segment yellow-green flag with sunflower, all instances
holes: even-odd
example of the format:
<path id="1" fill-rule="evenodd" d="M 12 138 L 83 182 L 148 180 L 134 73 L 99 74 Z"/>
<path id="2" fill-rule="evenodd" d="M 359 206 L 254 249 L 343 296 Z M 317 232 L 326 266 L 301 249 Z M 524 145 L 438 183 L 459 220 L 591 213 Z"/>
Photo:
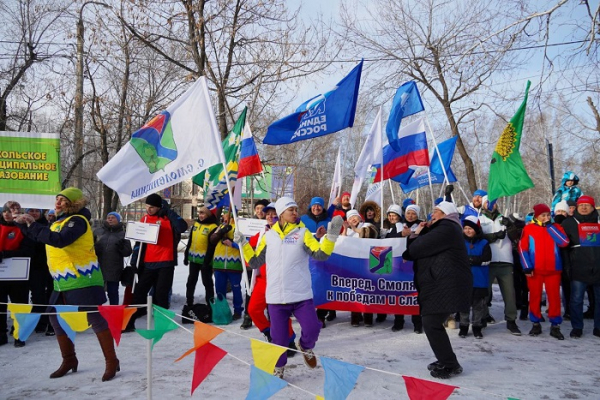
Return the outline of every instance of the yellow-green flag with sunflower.
<path id="1" fill-rule="evenodd" d="M 526 108 L 527 99 L 530 86 L 530 81 L 528 81 L 526 88 L 524 100 L 515 114 L 501 134 L 491 160 L 488 182 L 488 197 L 490 201 L 497 199 L 502 196 L 510 196 L 533 187 L 534 185 L 525 168 L 519 151 Z"/>

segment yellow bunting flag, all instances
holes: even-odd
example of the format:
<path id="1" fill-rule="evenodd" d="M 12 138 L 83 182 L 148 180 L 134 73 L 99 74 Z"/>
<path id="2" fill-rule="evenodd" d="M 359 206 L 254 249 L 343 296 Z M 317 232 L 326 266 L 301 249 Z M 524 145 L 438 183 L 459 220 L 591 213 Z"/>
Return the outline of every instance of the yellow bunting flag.
<path id="1" fill-rule="evenodd" d="M 280 357 L 287 349 L 281 346 L 280 346 L 254 339 L 251 339 L 251 347 L 255 366 L 260 369 L 270 374 L 272 374 L 277 361 Z"/>
<path id="2" fill-rule="evenodd" d="M 209 325 L 198 321 L 194 321 L 194 347 L 190 349 L 185 353 L 174 361 L 179 361 L 201 347 L 208 343 L 217 336 L 223 332 L 223 330 L 212 325 Z"/>
<path id="3" fill-rule="evenodd" d="M 59 314 L 74 332 L 82 332 L 86 330 L 90 327 L 87 317 L 87 312 L 61 312 Z"/>
<path id="4" fill-rule="evenodd" d="M 324 397 L 317 395 L 315 396 L 316 400 L 324 400 Z"/>
<path id="5" fill-rule="evenodd" d="M 32 309 L 32 305 L 24 304 L 19 304 L 9 303 L 7 306 L 13 320 L 14 329 L 13 336 L 15 339 L 19 338 L 19 324 L 15 314 L 20 313 L 26 314 L 31 313 Z M 0 317 L 6 317 L 5 315 Z"/>

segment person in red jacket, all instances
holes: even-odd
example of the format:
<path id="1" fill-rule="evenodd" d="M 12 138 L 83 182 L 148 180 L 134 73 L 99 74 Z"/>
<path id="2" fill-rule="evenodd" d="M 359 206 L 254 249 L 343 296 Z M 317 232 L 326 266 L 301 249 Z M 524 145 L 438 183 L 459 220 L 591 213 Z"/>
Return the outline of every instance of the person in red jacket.
<path id="1" fill-rule="evenodd" d="M 536 336 L 542 333 L 540 322 L 542 318 L 541 311 L 541 296 L 544 285 L 547 293 L 549 319 L 552 325 L 550 335 L 560 340 L 565 340 L 560 330 L 560 325 L 562 321 L 560 292 L 562 263 L 558 247 L 565 247 L 569 244 L 569 240 L 562 227 L 558 224 L 553 224 L 550 213 L 550 208 L 544 204 L 538 204 L 533 207 L 534 215 L 532 222 L 524 227 L 521 239 L 519 243 L 519 254 L 530 292 L 529 304 L 530 308 L 530 320 L 534 323 L 529 335 Z"/>

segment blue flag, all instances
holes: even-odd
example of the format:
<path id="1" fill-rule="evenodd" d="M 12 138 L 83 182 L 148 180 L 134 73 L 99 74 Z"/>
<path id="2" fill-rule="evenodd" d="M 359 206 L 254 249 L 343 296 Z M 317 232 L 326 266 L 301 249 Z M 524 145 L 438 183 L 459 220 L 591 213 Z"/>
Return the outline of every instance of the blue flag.
<path id="1" fill-rule="evenodd" d="M 269 126 L 263 143 L 270 145 L 283 145 L 330 134 L 353 126 L 363 61 L 362 61 L 331 90 L 308 100 L 298 107 L 296 112 L 273 123 Z"/>
<path id="2" fill-rule="evenodd" d="M 246 397 L 246 400 L 266 400 L 287 386 L 287 382 L 261 370 L 253 365 L 251 365 L 250 384 L 249 392 Z"/>
<path id="3" fill-rule="evenodd" d="M 365 368 L 365 367 L 325 357 L 319 357 L 325 372 L 324 395 L 324 399 L 346 399 L 354 387 L 360 374 Z"/>
<path id="4" fill-rule="evenodd" d="M 453 158 L 456 142 L 459 136 L 455 136 L 440 143 L 437 147 L 441 156 L 442 162 L 440 162 L 440 158 L 438 156 L 438 151 L 433 150 L 433 154 L 430 165 L 430 169 L 432 173 L 439 174 L 443 174 L 445 168 L 446 171 L 450 170 L 451 163 Z"/>
<path id="5" fill-rule="evenodd" d="M 386 132 L 389 144 L 396 151 L 401 151 L 397 142 L 398 138 L 398 133 L 402 118 L 418 113 L 424 110 L 424 109 L 418 89 L 414 81 L 409 81 L 399 87 L 394 97 L 390 114 L 386 127 Z"/>

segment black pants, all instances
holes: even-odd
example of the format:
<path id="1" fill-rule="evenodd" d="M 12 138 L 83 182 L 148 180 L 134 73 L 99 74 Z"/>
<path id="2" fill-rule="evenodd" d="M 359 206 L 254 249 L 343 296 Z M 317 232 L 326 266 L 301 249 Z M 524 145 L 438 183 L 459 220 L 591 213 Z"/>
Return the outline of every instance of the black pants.
<path id="1" fill-rule="evenodd" d="M 28 281 L 0 281 L 0 303 L 8 303 L 9 297 L 11 303 L 28 304 L 28 298 L 29 292 L 28 285 L 29 285 Z M 7 304 L 0 304 L 0 336 L 7 332 Z"/>
<path id="2" fill-rule="evenodd" d="M 210 301 L 214 296 L 214 286 L 212 265 L 208 264 L 201 264 L 190 262 L 188 279 L 186 285 L 186 298 L 188 305 L 193 305 L 195 289 L 200 274 L 205 291 L 205 300 L 207 305 L 210 305 Z"/>
<path id="3" fill-rule="evenodd" d="M 245 306 L 244 311 L 245 315 L 248 315 L 249 304 L 251 297 L 251 296 L 246 289 L 245 296 Z M 247 269 L 246 272 L 248 277 L 248 281 L 250 285 L 251 284 L 252 274 L 252 270 Z"/>
<path id="4" fill-rule="evenodd" d="M 169 300 L 169 293 L 171 289 L 173 281 L 175 266 L 171 267 L 163 267 L 155 269 L 144 268 L 144 269 L 140 276 L 133 295 L 133 304 L 137 305 L 146 303 L 148 294 L 151 288 L 154 287 L 154 304 L 164 308 L 168 308 Z M 137 318 L 146 315 L 147 311 L 145 307 L 140 307 L 133 315 L 131 320 L 133 321 Z"/>
<path id="5" fill-rule="evenodd" d="M 47 268 L 43 269 L 32 269 L 30 271 L 29 288 L 31 292 L 31 301 L 33 304 L 44 305 L 48 305 L 53 289 L 53 280 Z M 42 315 L 38 324 L 41 326 L 48 325 L 49 321 L 49 315 Z M 31 312 L 38 313 L 45 313 L 47 306 L 34 306 Z"/>
<path id="6" fill-rule="evenodd" d="M 443 325 L 449 314 L 447 313 L 440 314 L 435 314 L 423 315 L 422 318 L 423 328 L 432 350 L 439 363 L 446 367 L 455 367 L 459 365 L 455 353 L 454 353 L 446 330 Z"/>

